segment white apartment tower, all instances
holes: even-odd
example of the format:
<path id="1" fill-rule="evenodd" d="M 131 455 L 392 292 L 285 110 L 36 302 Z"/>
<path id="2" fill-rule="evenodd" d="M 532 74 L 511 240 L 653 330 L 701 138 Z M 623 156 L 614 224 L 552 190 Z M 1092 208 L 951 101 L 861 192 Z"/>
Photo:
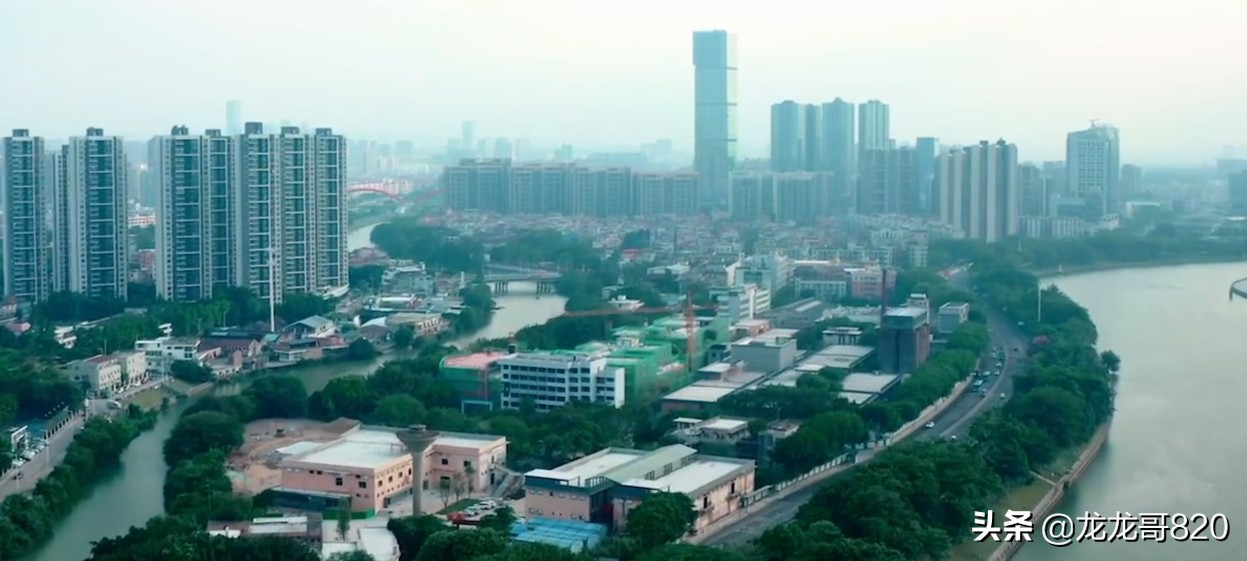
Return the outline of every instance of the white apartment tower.
<path id="1" fill-rule="evenodd" d="M 235 139 L 234 229 L 233 284 L 249 288 L 267 300 L 272 285 L 278 303 L 284 293 L 301 292 L 328 294 L 342 291 L 348 284 L 348 254 L 346 245 L 345 168 L 345 140 L 330 129 L 316 129 L 315 134 L 304 134 L 296 127 L 282 127 L 280 134 L 265 134 L 260 123 L 246 123 L 244 134 Z"/>
<path id="2" fill-rule="evenodd" d="M 169 135 L 155 137 L 149 141 L 148 171 L 155 175 L 158 186 L 158 201 L 155 274 L 156 292 L 160 298 L 176 301 L 191 301 L 211 298 L 213 293 L 211 240 L 213 225 L 211 190 L 211 149 L 209 136 L 191 135 L 185 126 L 173 127 Z"/>
<path id="3" fill-rule="evenodd" d="M 938 180 L 940 197 L 938 207 L 941 221 L 957 228 L 968 238 L 994 242 L 1017 235 L 1020 221 L 1020 189 L 1018 175 L 1017 147 L 1002 140 L 994 143 L 984 141 L 977 145 L 963 148 L 953 148 L 940 155 Z"/>
<path id="4" fill-rule="evenodd" d="M 62 151 L 64 161 L 63 196 L 65 227 L 58 233 L 65 237 L 59 240 L 55 251 L 66 251 L 67 265 L 67 290 L 95 298 L 127 298 L 127 166 L 122 137 L 104 135 L 102 128 L 88 128 L 85 136 L 72 137 Z"/>
<path id="5" fill-rule="evenodd" d="M 44 145 L 43 137 L 31 137 L 28 130 L 18 129 L 0 143 L 0 195 L 3 199 L 4 223 L 3 258 L 4 296 L 11 296 L 24 303 L 37 303 L 46 299 L 51 290 L 50 257 L 50 225 L 47 205 L 53 185 Z"/>
<path id="6" fill-rule="evenodd" d="M 1110 126 L 1094 124 L 1088 129 L 1069 133 L 1067 137 L 1066 162 L 1066 194 L 1083 200 L 1093 215 L 1086 218 L 1093 218 L 1118 212 L 1120 200 L 1120 143 L 1118 129 Z"/>
<path id="7" fill-rule="evenodd" d="M 503 409 L 518 409 L 526 400 L 531 400 L 538 411 L 548 411 L 561 407 L 569 402 L 584 401 L 608 404 L 620 408 L 625 402 L 625 377 L 621 368 L 608 367 L 606 358 L 579 354 L 533 353 L 521 353 L 508 356 L 498 360 L 503 386 L 501 405 Z"/>

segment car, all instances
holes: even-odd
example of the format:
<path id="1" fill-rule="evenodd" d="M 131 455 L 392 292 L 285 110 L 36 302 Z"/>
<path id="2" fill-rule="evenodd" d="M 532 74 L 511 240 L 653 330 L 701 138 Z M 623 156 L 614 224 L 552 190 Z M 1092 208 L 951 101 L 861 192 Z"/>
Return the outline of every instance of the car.
<path id="1" fill-rule="evenodd" d="M 926 429 L 931 429 L 935 427 L 935 423 L 933 422 L 929 422 L 924 425 Z"/>
<path id="2" fill-rule="evenodd" d="M 1004 400 L 1008 399 L 1007 398 L 1007 394 L 1006 393 L 1002 393 L 999 395 L 999 399 Z"/>

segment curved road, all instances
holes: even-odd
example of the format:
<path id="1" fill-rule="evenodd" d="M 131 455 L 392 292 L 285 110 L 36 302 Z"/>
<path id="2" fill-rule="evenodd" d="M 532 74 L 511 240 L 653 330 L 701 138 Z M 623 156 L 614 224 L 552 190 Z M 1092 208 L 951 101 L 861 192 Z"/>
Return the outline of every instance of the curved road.
<path id="1" fill-rule="evenodd" d="M 988 312 L 988 318 L 992 346 L 1004 348 L 1006 355 L 999 375 L 991 377 L 985 384 L 988 388 L 984 396 L 968 390 L 935 417 L 933 428 L 922 431 L 911 437 L 921 440 L 954 437 L 964 438 L 974 420 L 987 411 L 1004 403 L 999 396 L 1003 394 L 1007 397 L 1012 395 L 1012 377 L 1024 368 L 1026 340 L 1019 327 L 998 313 Z M 821 485 L 809 485 L 786 496 L 757 504 L 743 517 L 734 520 L 717 530 L 702 543 L 706 545 L 728 546 L 743 544 L 755 539 L 767 530 L 793 519 L 799 508 L 814 496 Z M 968 285 L 968 275 L 963 272 L 949 280 L 963 289 Z M 984 360 L 985 368 L 995 369 L 995 360 L 988 355 Z"/>

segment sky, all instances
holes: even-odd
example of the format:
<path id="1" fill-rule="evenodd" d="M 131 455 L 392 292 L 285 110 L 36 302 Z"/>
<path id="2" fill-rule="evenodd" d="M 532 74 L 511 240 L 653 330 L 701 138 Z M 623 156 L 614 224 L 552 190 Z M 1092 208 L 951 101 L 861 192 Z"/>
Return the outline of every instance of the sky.
<path id="1" fill-rule="evenodd" d="M 891 105 L 892 136 L 900 141 L 934 135 L 947 145 L 1003 138 L 1018 144 L 1021 160 L 1062 160 L 1065 134 L 1098 119 L 1121 129 L 1123 161 L 1148 165 L 1208 163 L 1234 145 L 1247 156 L 1247 33 L 1247 3 L 1240 0 L 972 0 L 857 2 L 702 0 L 516 0 L 0 0 L 0 132 L 19 127 L 54 139 L 82 133 L 90 125 L 140 141 L 180 123 L 195 129 L 224 128 L 226 100 L 242 100 L 245 120 L 329 126 L 350 137 L 383 140 L 412 139 L 430 148 L 458 136 L 461 120 L 477 121 L 477 137 L 529 138 L 534 144 L 630 148 L 660 138 L 671 138 L 678 150 L 691 151 L 693 116 L 692 31 L 725 28 L 738 36 L 739 132 L 743 155 L 762 156 L 769 141 L 769 106 L 780 101 L 881 100 Z"/>

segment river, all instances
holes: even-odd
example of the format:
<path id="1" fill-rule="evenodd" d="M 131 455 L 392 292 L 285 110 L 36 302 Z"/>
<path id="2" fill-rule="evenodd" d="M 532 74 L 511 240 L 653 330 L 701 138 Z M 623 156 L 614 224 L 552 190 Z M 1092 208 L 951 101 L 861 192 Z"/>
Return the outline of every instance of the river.
<path id="1" fill-rule="evenodd" d="M 91 495 L 76 507 L 69 517 L 57 524 L 54 539 L 26 558 L 26 561 L 73 561 L 89 558 L 91 543 L 102 538 L 126 533 L 130 527 L 143 525 L 148 519 L 163 513 L 162 490 L 166 468 L 162 455 L 162 446 L 174 427 L 177 417 L 190 403 L 178 404 L 161 417 L 154 429 L 139 436 L 122 455 L 122 468 L 95 487 Z M 452 342 L 461 345 L 479 339 L 502 338 L 528 325 L 542 322 L 563 312 L 565 299 L 556 295 L 545 294 L 537 296 L 535 285 L 530 283 L 512 283 L 509 293 L 495 298 L 500 307 L 489 326 L 479 332 Z M 310 392 L 321 389 L 332 379 L 350 375 L 371 374 L 383 361 L 395 358 L 389 355 L 367 363 L 341 363 L 297 369 L 290 372 L 302 379 Z M 351 249 L 368 246 L 371 226 L 350 232 L 348 244 Z M 218 387 L 220 393 L 237 393 L 239 385 Z"/>
<path id="2" fill-rule="evenodd" d="M 1112 430 L 1107 447 L 1057 510 L 1072 516 L 1091 511 L 1107 516 L 1120 511 L 1132 513 L 1223 513 L 1235 529 L 1228 542 L 1144 544 L 1140 543 L 1081 543 L 1062 549 L 1039 543 L 1024 546 L 1014 561 L 1172 561 L 1219 561 L 1247 558 L 1247 487 L 1237 473 L 1247 462 L 1247 441 L 1234 436 L 1234 426 L 1242 426 L 1247 383 L 1244 338 L 1247 333 L 1247 301 L 1228 302 L 1227 290 L 1231 282 L 1247 274 L 1247 264 L 1212 264 L 1079 274 L 1055 279 L 1057 285 L 1088 309 L 1099 330 L 1101 348 L 1114 350 L 1123 360 Z"/>

